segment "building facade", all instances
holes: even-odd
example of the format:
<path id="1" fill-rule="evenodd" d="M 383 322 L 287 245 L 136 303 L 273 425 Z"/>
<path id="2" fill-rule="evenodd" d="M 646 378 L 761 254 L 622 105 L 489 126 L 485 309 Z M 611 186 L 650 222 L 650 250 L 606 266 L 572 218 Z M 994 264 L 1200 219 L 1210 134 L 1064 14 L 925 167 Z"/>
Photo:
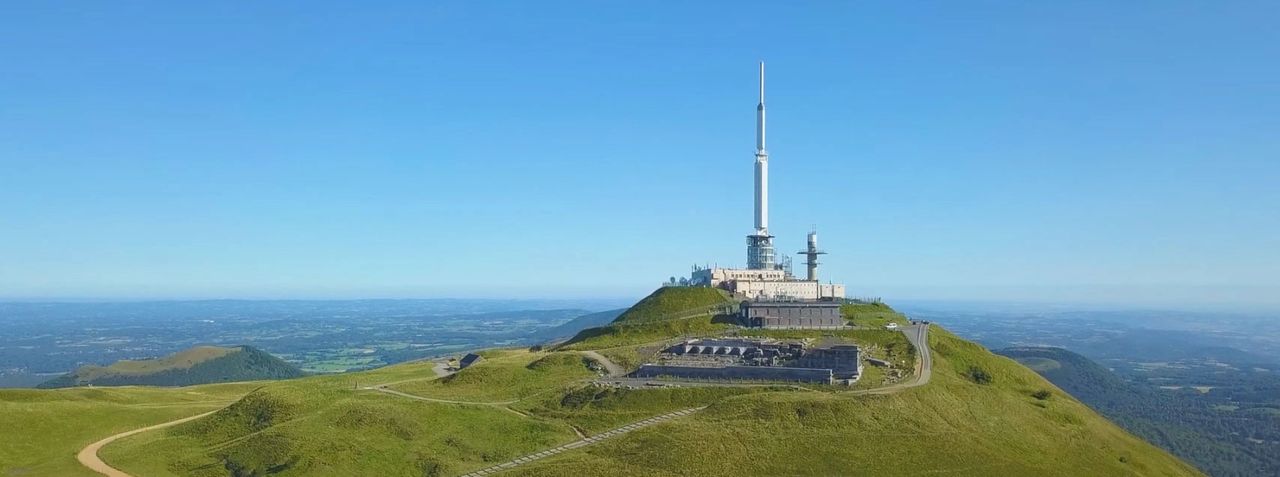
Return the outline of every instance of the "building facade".
<path id="1" fill-rule="evenodd" d="M 840 310 L 840 303 L 832 301 L 822 302 L 783 302 L 747 301 L 742 304 L 741 311 L 744 324 L 748 326 L 772 329 L 839 329 L 847 326 Z"/>
<path id="2" fill-rule="evenodd" d="M 791 277 L 783 270 L 730 269 L 726 268 L 696 268 L 692 274 L 688 284 L 695 286 L 709 286 L 726 290 L 751 300 L 809 300 L 842 299 L 846 293 L 844 284 L 824 284 L 817 281 L 799 280 Z"/>

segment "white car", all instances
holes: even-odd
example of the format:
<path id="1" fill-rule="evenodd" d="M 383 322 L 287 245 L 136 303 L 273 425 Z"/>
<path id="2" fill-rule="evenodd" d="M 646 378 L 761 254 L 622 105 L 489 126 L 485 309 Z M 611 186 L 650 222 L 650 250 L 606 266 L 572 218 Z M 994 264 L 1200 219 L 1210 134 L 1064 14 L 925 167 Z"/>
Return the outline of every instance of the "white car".
<path id="1" fill-rule="evenodd" d="M 886 328 L 890 330 L 895 330 L 898 328 L 898 324 L 892 322 L 888 324 L 887 323 Z"/>

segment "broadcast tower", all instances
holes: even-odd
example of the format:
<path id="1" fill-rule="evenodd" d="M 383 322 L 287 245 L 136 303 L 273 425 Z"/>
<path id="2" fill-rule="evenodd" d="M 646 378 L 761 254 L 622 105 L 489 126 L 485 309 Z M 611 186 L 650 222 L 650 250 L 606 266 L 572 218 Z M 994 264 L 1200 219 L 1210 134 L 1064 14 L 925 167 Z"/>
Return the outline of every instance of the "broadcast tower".
<path id="1" fill-rule="evenodd" d="M 765 123 L 766 119 L 764 89 L 764 63 L 761 61 L 759 75 L 759 102 L 757 108 L 757 124 L 754 185 L 755 189 L 755 231 L 747 237 L 747 268 L 755 270 L 776 270 L 773 237 L 768 231 L 768 155 L 765 142 Z"/>

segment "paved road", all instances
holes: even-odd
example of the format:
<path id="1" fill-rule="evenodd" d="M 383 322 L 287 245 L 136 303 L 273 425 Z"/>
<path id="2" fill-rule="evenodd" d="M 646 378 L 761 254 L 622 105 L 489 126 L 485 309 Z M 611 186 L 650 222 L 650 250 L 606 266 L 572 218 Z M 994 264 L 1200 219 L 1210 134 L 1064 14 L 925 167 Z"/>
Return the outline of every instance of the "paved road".
<path id="1" fill-rule="evenodd" d="M 898 392 L 909 388 L 921 386 L 928 383 L 931 377 L 932 367 L 931 351 L 928 345 L 927 333 L 929 325 L 919 324 L 900 328 L 908 340 L 919 353 L 920 359 L 916 365 L 916 379 L 909 382 L 896 384 L 885 387 L 849 392 L 853 394 L 889 394 Z"/>
<path id="2" fill-rule="evenodd" d="M 920 386 L 926 384 L 930 381 L 932 369 L 931 349 L 928 344 L 927 334 L 929 326 L 928 324 L 920 324 L 909 327 L 916 329 L 913 340 L 913 333 L 908 331 L 904 332 L 911 343 L 920 353 L 921 360 L 918 368 L 917 381 L 908 387 Z"/>
<path id="3" fill-rule="evenodd" d="M 705 407 L 691 408 L 649 418 L 608 431 L 604 433 L 557 447 L 520 457 L 505 463 L 464 474 L 463 477 L 482 477 L 509 470 L 518 466 L 575 449 L 591 445 L 607 439 L 628 433 L 639 429 L 693 413 L 706 408 Z"/>
<path id="4" fill-rule="evenodd" d="M 91 470 L 110 477 L 131 477 L 131 475 L 110 466 L 100 459 L 98 452 L 104 446 L 115 441 L 135 434 L 163 428 L 194 420 L 213 414 L 218 410 L 150 426 L 121 433 L 108 437 L 93 443 L 83 449 L 77 454 L 77 458 L 80 463 Z"/>
<path id="5" fill-rule="evenodd" d="M 608 372 L 608 376 L 613 377 L 623 376 L 627 373 L 624 368 L 611 361 L 611 360 L 595 351 L 583 351 L 582 354 L 602 364 Z"/>

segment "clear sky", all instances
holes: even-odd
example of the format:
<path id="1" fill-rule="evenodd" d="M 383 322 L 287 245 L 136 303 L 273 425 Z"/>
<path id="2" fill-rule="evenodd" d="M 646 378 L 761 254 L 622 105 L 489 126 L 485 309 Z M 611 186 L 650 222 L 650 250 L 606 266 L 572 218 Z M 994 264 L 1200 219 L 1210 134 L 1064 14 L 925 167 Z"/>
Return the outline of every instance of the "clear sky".
<path id="1" fill-rule="evenodd" d="M 0 7 L 0 298 L 33 298 L 639 296 L 696 262 L 741 266 L 750 227 L 756 61 L 767 60 L 771 161 L 771 228 L 781 252 L 799 251 L 812 224 L 827 251 L 822 276 L 849 284 L 851 295 L 907 299 L 1280 303 L 1280 4 L 1271 2 L 585 2 L 297 2 L 203 4 L 163 2 L 9 2 Z"/>

